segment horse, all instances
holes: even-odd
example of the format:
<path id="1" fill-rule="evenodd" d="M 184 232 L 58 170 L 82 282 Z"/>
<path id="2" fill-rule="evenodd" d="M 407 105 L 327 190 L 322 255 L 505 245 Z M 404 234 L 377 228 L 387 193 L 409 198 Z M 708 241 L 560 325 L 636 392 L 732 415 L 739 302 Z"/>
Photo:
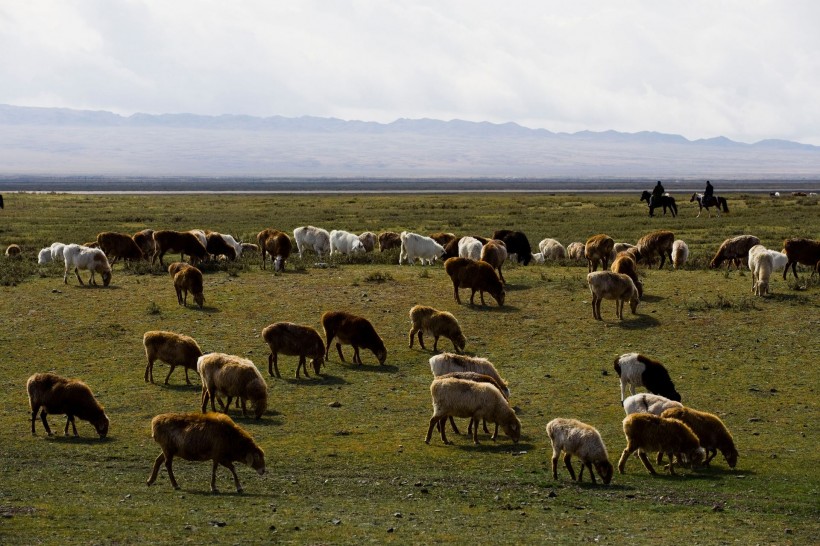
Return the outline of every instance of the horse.
<path id="1" fill-rule="evenodd" d="M 705 207 L 711 218 L 710 206 L 716 207 L 717 216 L 720 217 L 721 207 L 724 212 L 728 213 L 729 211 L 726 199 L 718 196 L 714 196 L 704 199 L 703 194 L 699 193 L 693 193 L 690 202 L 698 201 L 699 211 L 697 216 L 698 218 Z"/>
<path id="2" fill-rule="evenodd" d="M 666 214 L 667 208 L 670 208 L 673 218 L 677 215 L 678 210 L 676 204 L 675 199 L 667 194 L 665 194 L 658 199 L 658 203 L 652 204 L 652 194 L 648 191 L 643 191 L 641 197 L 641 201 L 646 201 L 649 207 L 649 215 L 650 217 L 654 216 L 654 209 L 656 208 L 663 207 L 663 213 Z"/>

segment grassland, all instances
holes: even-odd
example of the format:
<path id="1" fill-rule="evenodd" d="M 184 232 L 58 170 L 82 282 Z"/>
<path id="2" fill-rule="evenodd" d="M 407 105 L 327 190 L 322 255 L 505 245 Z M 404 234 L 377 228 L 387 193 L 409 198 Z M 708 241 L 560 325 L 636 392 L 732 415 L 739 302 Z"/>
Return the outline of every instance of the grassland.
<path id="1" fill-rule="evenodd" d="M 5 194 L 6 209 L 0 212 L 0 243 L 24 246 L 24 261 L 0 260 L 0 542 L 4 544 L 241 543 L 546 543 L 567 543 L 808 544 L 820 534 L 817 386 L 820 351 L 820 286 L 803 272 L 799 284 L 773 277 L 771 298 L 752 298 L 749 272 L 710 271 L 704 267 L 722 239 L 750 232 L 774 249 L 788 236 L 820 237 L 818 202 L 739 195 L 730 201 L 731 215 L 694 219 L 695 211 L 684 205 L 678 218 L 648 218 L 636 196 L 448 195 L 422 196 L 97 196 Z M 295 256 L 282 276 L 258 269 L 258 257 L 207 271 L 204 310 L 178 307 L 168 274 L 144 266 L 125 269 L 118 263 L 110 289 L 82 288 L 73 278 L 64 286 L 61 266 L 36 267 L 36 251 L 54 241 L 84 242 L 104 230 L 209 228 L 249 239 L 264 226 L 290 230 L 305 223 L 354 231 L 408 230 L 487 234 L 500 227 L 523 229 L 533 244 L 547 235 L 568 243 L 601 231 L 631 242 L 650 229 L 667 228 L 688 242 L 693 256 L 684 270 L 642 270 L 647 296 L 634 316 L 616 322 L 612 302 L 604 304 L 604 322 L 592 321 L 583 264 L 509 267 L 507 304 L 504 308 L 457 306 L 442 267 L 396 266 L 396 254 L 368 256 L 321 270 Z M 218 471 L 219 496 L 208 493 L 210 464 L 178 462 L 175 471 L 182 490 L 173 491 L 164 472 L 150 489 L 144 483 L 159 449 L 150 437 L 149 420 L 159 412 L 197 410 L 200 392 L 176 370 L 169 386 L 145 384 L 142 334 L 148 329 L 168 329 L 193 335 L 204 349 L 244 355 L 266 369 L 267 348 L 258 336 L 264 326 L 283 319 L 318 326 L 322 311 L 342 308 L 371 318 L 388 346 L 388 363 L 380 368 L 369 352 L 360 368 L 331 357 L 322 378 L 294 380 L 295 357 L 279 358 L 284 379 L 268 378 L 271 411 L 260 422 L 231 415 L 252 433 L 267 454 L 268 473 L 261 478 L 244 466 L 237 467 L 247 493 L 235 495 L 227 470 Z M 599 427 L 614 463 L 624 446 L 614 357 L 628 351 L 642 351 L 665 363 L 687 405 L 719 413 L 734 434 L 741 460 L 731 471 L 719 455 L 711 468 L 652 478 L 635 458 L 610 486 L 571 483 L 564 468 L 556 482 L 548 472 L 551 450 L 543 426 L 555 416 L 575 417 Z M 454 312 L 466 333 L 468 352 L 490 358 L 509 382 L 523 426 L 523 440 L 516 446 L 506 439 L 474 446 L 465 437 L 451 436 L 456 445 L 423 444 L 430 413 L 428 352 L 407 348 L 408 309 L 418 302 Z M 100 442 L 88 423 L 78 423 L 80 438 L 31 436 L 25 382 L 31 373 L 50 370 L 87 381 L 111 417 L 110 438 Z M 52 416 L 52 429 L 61 431 L 63 418 Z M 167 367 L 158 363 L 155 377 L 163 378 Z"/>

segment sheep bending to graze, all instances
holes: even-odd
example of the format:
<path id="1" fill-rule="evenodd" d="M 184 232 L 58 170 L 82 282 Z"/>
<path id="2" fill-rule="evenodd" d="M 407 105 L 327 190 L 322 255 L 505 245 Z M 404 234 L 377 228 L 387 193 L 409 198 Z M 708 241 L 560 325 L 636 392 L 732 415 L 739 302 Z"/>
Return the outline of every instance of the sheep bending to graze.
<path id="1" fill-rule="evenodd" d="M 358 236 L 364 248 L 365 252 L 373 252 L 376 247 L 378 243 L 378 239 L 375 233 L 367 231 L 362 233 Z"/>
<path id="2" fill-rule="evenodd" d="M 430 235 L 430 237 L 443 247 L 446 247 L 448 243 L 452 241 L 457 239 L 456 235 L 452 233 L 438 232 Z"/>
<path id="3" fill-rule="evenodd" d="M 332 230 L 329 235 L 330 243 L 330 256 L 337 254 L 341 254 L 348 255 L 358 253 L 365 253 L 364 245 L 356 234 L 341 230 Z"/>
<path id="4" fill-rule="evenodd" d="M 270 254 L 274 267 L 274 272 L 280 272 L 284 270 L 286 262 L 292 251 L 292 244 L 288 235 L 281 231 L 273 229 L 265 229 L 257 234 L 257 239 L 258 245 L 261 250 L 262 263 L 261 265 L 262 269 L 266 269 L 266 256 Z M 311 234 L 318 237 L 317 233 L 307 231 L 302 234 Z M 316 242 L 317 247 L 324 249 L 323 244 Z M 308 228 L 297 228 L 294 233 L 298 230 Z M 306 243 L 303 240 L 303 247 Z M 317 254 L 321 255 L 318 249 Z M 300 250 L 300 259 L 302 255 Z"/>
<path id="5" fill-rule="evenodd" d="M 271 352 L 268 359 L 268 369 L 271 376 L 281 377 L 278 368 L 278 353 L 290 356 L 299 356 L 299 361 L 296 372 L 296 378 L 300 378 L 300 368 L 304 370 L 305 376 L 309 377 L 306 366 L 307 357 L 311 357 L 311 364 L 316 374 L 320 374 L 320 369 L 324 359 L 325 351 L 324 343 L 320 335 L 314 328 L 287 322 L 278 322 L 265 327 L 262 332 L 262 338 L 268 344 Z"/>
<path id="6" fill-rule="evenodd" d="M 543 265 L 545 262 L 545 260 L 543 255 L 540 251 L 539 253 L 533 253 L 532 257 L 532 261 L 536 263 L 537 264 Z"/>
<path id="7" fill-rule="evenodd" d="M 612 272 L 625 274 L 630 277 L 634 283 L 638 291 L 639 298 L 643 298 L 643 284 L 639 279 L 637 273 L 637 266 L 635 261 L 630 254 L 626 252 L 622 252 L 613 260 L 611 267 Z"/>
<path id="8" fill-rule="evenodd" d="M 223 234 L 216 232 L 211 232 L 206 235 L 206 248 L 209 254 L 216 257 L 221 255 L 231 261 L 235 260 L 241 256 L 243 249 L 242 244 L 235 239 L 231 234 Z"/>
<path id="9" fill-rule="evenodd" d="M 242 251 L 242 253 L 255 252 L 259 252 L 260 248 L 258 244 L 241 242 L 240 244 Z"/>
<path id="10" fill-rule="evenodd" d="M 387 355 L 387 351 L 382 340 L 371 323 L 366 319 L 344 311 L 329 311 L 322 314 L 321 321 L 326 337 L 325 360 L 328 360 L 331 343 L 335 340 L 338 353 L 341 361 L 346 362 L 341 349 L 342 344 L 352 345 L 354 349 L 353 363 L 362 365 L 359 349 L 362 348 L 370 350 L 378 360 L 380 365 L 384 365 Z"/>
<path id="11" fill-rule="evenodd" d="M 545 262 L 553 260 L 565 259 L 567 254 L 566 250 L 557 239 L 549 238 L 545 238 L 539 242 L 539 249 Z"/>
<path id="12" fill-rule="evenodd" d="M 238 494 L 243 492 L 233 462 L 242 462 L 254 469 L 260 476 L 265 473 L 264 453 L 249 434 L 231 420 L 228 416 L 219 414 L 168 413 L 155 416 L 151 421 L 152 437 L 161 447 L 162 451 L 156 459 L 151 474 L 146 482 L 149 487 L 155 482 L 161 464 L 165 463 L 170 483 L 175 489 L 179 489 L 173 473 L 172 465 L 174 456 L 191 461 L 213 460 L 211 483 L 211 492 L 217 493 L 216 482 L 216 470 L 220 464 L 231 471 Z"/>
<path id="13" fill-rule="evenodd" d="M 567 252 L 567 256 L 569 259 L 576 260 L 580 261 L 585 259 L 585 243 L 581 242 L 571 242 L 566 248 Z"/>
<path id="14" fill-rule="evenodd" d="M 140 249 L 146 259 L 151 259 L 157 250 L 153 236 L 155 230 L 149 229 L 145 229 L 135 233 L 131 238 Z"/>
<path id="15" fill-rule="evenodd" d="M 749 251 L 748 264 L 752 274 L 752 294 L 759 296 L 766 296 L 769 292 L 769 282 L 771 274 L 774 268 L 774 261 L 772 257 L 762 245 L 756 245 Z M 755 250 L 759 248 L 762 250 L 755 252 Z"/>
<path id="16" fill-rule="evenodd" d="M 475 372 L 452 372 L 438 376 L 438 378 L 454 378 L 478 382 L 491 384 L 497 388 L 508 401 L 508 398 L 505 394 L 506 386 L 499 382 L 494 378 L 490 376 Z M 468 428 L 468 436 L 473 435 L 473 427 L 479 424 L 471 419 Z M 460 434 L 458 429 L 452 416 L 450 416 L 449 421 L 455 434 Z M 493 435 L 490 437 L 494 441 L 497 439 L 498 431 L 498 424 L 496 423 Z M 484 432 L 489 434 L 486 421 L 483 421 L 483 428 Z"/>
<path id="17" fill-rule="evenodd" d="M 451 353 L 444 353 L 434 356 L 429 359 L 431 370 L 434 376 L 439 377 L 449 373 L 460 372 L 473 372 L 492 377 L 500 387 L 505 398 L 509 398 L 510 392 L 506 381 L 501 378 L 497 370 L 491 362 L 485 358 L 473 357 Z"/>
<path id="18" fill-rule="evenodd" d="M 445 444 L 450 444 L 446 437 L 445 424 L 448 417 L 469 417 L 476 423 L 481 419 L 498 424 L 515 444 L 520 440 L 521 424 L 509 403 L 498 389 L 492 384 L 452 378 L 435 378 L 430 385 L 433 407 L 433 415 L 430 420 L 425 442 L 429 445 L 434 427 L 439 426 L 442 440 Z M 473 443 L 478 444 L 478 428 L 476 425 L 473 429 Z"/>
<path id="19" fill-rule="evenodd" d="M 787 262 L 784 268 L 783 277 L 785 281 L 790 266 L 796 280 L 797 279 L 796 266 L 798 263 L 812 267 L 812 276 L 816 272 L 820 273 L 820 241 L 803 238 L 793 238 L 784 240 L 784 252 L 787 257 Z"/>
<path id="20" fill-rule="evenodd" d="M 153 373 L 154 361 L 159 360 L 169 363 L 170 369 L 163 383 L 168 384 L 169 379 L 176 366 L 181 366 L 185 371 L 185 378 L 187 385 L 191 384 L 188 373 L 189 369 L 196 371 L 198 358 L 203 354 L 199 346 L 195 340 L 188 336 L 167 331 L 149 331 L 144 334 L 143 342 L 148 363 L 145 372 L 144 381 L 154 383 Z"/>
<path id="21" fill-rule="evenodd" d="M 675 240 L 673 232 L 666 230 L 656 230 L 645 235 L 639 239 L 636 246 L 641 260 L 645 262 L 650 269 L 653 265 L 656 256 L 660 256 L 660 263 L 657 269 L 662 269 L 668 256 L 670 266 L 673 262 L 672 255 L 672 248 Z"/>
<path id="22" fill-rule="evenodd" d="M 608 268 L 609 261 L 614 245 L 614 240 L 609 236 L 605 234 L 598 234 L 592 236 L 586 241 L 584 251 L 584 257 L 587 259 L 589 272 L 595 272 L 600 261 L 604 270 Z"/>
<path id="23" fill-rule="evenodd" d="M 623 452 L 618 464 L 619 473 L 623 474 L 626 462 L 630 454 L 638 449 L 638 455 L 644 465 L 651 474 L 657 474 L 647 458 L 646 452 L 655 452 L 666 453 L 670 458 L 669 469 L 674 476 L 674 455 L 684 464 L 694 464 L 702 461 L 705 456 L 705 451 L 700 445 L 698 438 L 689 426 L 676 419 L 669 419 L 646 413 L 635 413 L 627 416 L 623 421 L 623 428 L 627 441 L 627 445 Z"/>
<path id="24" fill-rule="evenodd" d="M 621 355 L 614 361 L 614 368 L 620 379 L 621 400 L 623 404 L 625 388 L 628 384 L 630 392 L 634 395 L 636 387 L 645 386 L 651 393 L 656 394 L 677 402 L 681 402 L 681 396 L 676 390 L 667 370 L 661 363 L 641 354 L 632 352 Z"/>
<path id="25" fill-rule="evenodd" d="M 20 246 L 16 244 L 12 243 L 6 248 L 5 253 L 6 257 L 15 258 L 20 256 L 22 251 Z"/>
<path id="26" fill-rule="evenodd" d="M 267 387 L 263 377 L 252 361 L 241 357 L 222 353 L 210 353 L 200 357 L 197 362 L 197 369 L 202 381 L 202 412 L 206 413 L 207 403 L 210 398 L 212 412 L 216 410 L 214 401 L 220 393 L 228 397 L 227 404 L 222 406 L 227 411 L 234 397 L 238 397 L 241 402 L 243 416 L 247 416 L 246 401 L 250 401 L 252 405 L 256 419 L 260 419 L 267 406 Z"/>
<path id="27" fill-rule="evenodd" d="M 502 230 L 497 230 L 493 233 L 492 238 L 503 241 L 509 254 L 516 254 L 518 262 L 526 266 L 529 264 L 532 258 L 532 249 L 526 236 L 522 231 Z"/>
<path id="28" fill-rule="evenodd" d="M 52 254 L 52 260 L 55 261 L 59 260 L 60 262 L 64 262 L 64 255 L 63 253 L 66 245 L 62 243 L 56 242 L 50 246 Z"/>
<path id="29" fill-rule="evenodd" d="M 581 461 L 581 468 L 577 480 L 581 482 L 585 466 L 588 470 L 592 482 L 596 483 L 593 466 L 604 483 L 609 485 L 615 469 L 608 459 L 607 450 L 600 434 L 594 427 L 575 419 L 557 418 L 550 421 L 545 427 L 551 441 L 553 450 L 552 461 L 553 478 L 557 480 L 557 469 L 559 457 L 562 451 L 564 452 L 564 462 L 573 481 L 576 477 L 571 462 L 572 455 L 577 456 Z"/>
<path id="30" fill-rule="evenodd" d="M 399 234 L 395 232 L 387 231 L 379 234 L 378 237 L 380 252 L 384 252 L 393 248 L 401 248 L 401 239 Z"/>
<path id="31" fill-rule="evenodd" d="M 171 230 L 161 230 L 153 232 L 153 237 L 155 245 L 155 250 L 151 260 L 151 265 L 159 258 L 160 265 L 164 267 L 163 258 L 166 252 L 180 252 L 182 260 L 186 254 L 190 256 L 190 261 L 193 264 L 200 260 L 204 260 L 208 259 L 208 253 L 206 248 L 207 240 L 205 237 L 204 232 L 195 234 L 191 231 L 201 231 L 199 230 L 194 230 L 186 232 L 179 232 Z"/>
<path id="32" fill-rule="evenodd" d="M 624 410 L 627 415 L 634 413 L 649 413 L 660 416 L 666 409 L 684 407 L 681 403 L 656 394 L 648 393 L 639 393 L 628 397 L 622 402 Z"/>
<path id="33" fill-rule="evenodd" d="M 728 261 L 728 270 L 734 262 L 737 268 L 747 259 L 749 251 L 752 247 L 760 243 L 759 237 L 751 235 L 742 235 L 727 239 L 722 243 L 710 264 L 710 268 L 714 269 L 719 267 L 724 261 Z"/>
<path id="34" fill-rule="evenodd" d="M 465 258 L 449 258 L 444 262 L 445 270 L 453 283 L 454 297 L 457 303 L 461 304 L 458 292 L 459 288 L 467 288 L 471 289 L 470 305 L 474 305 L 474 292 L 479 291 L 482 305 L 486 305 L 483 296 L 486 291 L 496 300 L 499 306 L 503 306 L 505 298 L 505 292 L 501 281 L 491 265 L 482 261 L 476 261 Z"/>
<path id="35" fill-rule="evenodd" d="M 300 259 L 303 257 L 303 253 L 307 248 L 312 248 L 320 260 L 322 258 L 322 254 L 326 254 L 330 252 L 330 237 L 328 232 L 323 229 L 308 225 L 309 226 L 298 227 L 293 230 L 294 237 L 297 247 Z M 260 247 L 264 246 L 260 242 Z"/>
<path id="36" fill-rule="evenodd" d="M 104 287 L 109 286 L 112 276 L 111 269 L 106 256 L 102 250 L 95 248 L 91 248 L 74 244 L 69 244 L 64 247 L 63 252 L 65 262 L 64 279 L 64 284 L 67 284 L 67 279 L 70 269 L 73 268 L 76 276 L 81 285 L 84 285 L 78 271 L 81 269 L 90 271 L 90 275 L 89 284 L 96 285 L 95 274 L 100 273 Z"/>
<path id="37" fill-rule="evenodd" d="M 621 242 L 616 242 L 613 246 L 612 251 L 610 255 L 610 261 L 614 261 L 619 253 L 627 251 L 632 248 L 636 246 L 629 243 Z M 634 260 L 634 254 L 633 257 Z"/>
<path id="38" fill-rule="evenodd" d="M 502 241 L 494 240 L 490 240 L 482 247 L 480 259 L 493 267 L 498 273 L 499 278 L 502 283 L 506 284 L 501 268 L 508 257 L 506 246 Z"/>
<path id="39" fill-rule="evenodd" d="M 104 411 L 103 407 L 98 403 L 89 387 L 83 381 L 62 377 L 53 373 L 36 373 L 28 378 L 26 386 L 31 410 L 31 433 L 35 435 L 35 424 L 37 413 L 42 408 L 40 415 L 41 420 L 48 435 L 53 435 L 46 419 L 46 414 L 65 414 L 67 417 L 64 434 L 68 436 L 68 427 L 71 423 L 74 436 L 78 436 L 75 421 L 75 416 L 91 423 L 100 437 L 105 439 L 109 426 L 109 420 Z"/>
<path id="40" fill-rule="evenodd" d="M 707 456 L 703 464 L 708 465 L 716 455 L 718 450 L 722 453 L 730 468 L 735 468 L 738 457 L 738 453 L 732 435 L 720 418 L 711 413 L 700 411 L 684 407 L 666 409 L 660 416 L 664 418 L 677 419 L 688 425 L 697 436 L 701 446 L 706 452 Z"/>
<path id="41" fill-rule="evenodd" d="M 434 337 L 434 351 L 438 351 L 437 344 L 440 337 L 445 337 L 451 341 L 456 351 L 460 352 L 464 350 L 466 344 L 466 340 L 456 319 L 451 313 L 444 311 L 439 311 L 431 307 L 420 305 L 413 306 L 409 313 L 412 326 L 409 333 L 409 347 L 413 348 L 414 338 L 417 333 L 419 343 L 422 349 L 426 349 L 423 340 L 423 332 Z"/>
<path id="42" fill-rule="evenodd" d="M 458 241 L 459 257 L 472 259 L 477 261 L 481 259 L 481 255 L 483 244 L 475 238 L 469 236 L 465 236 Z"/>
<path id="43" fill-rule="evenodd" d="M 625 301 L 629 301 L 631 311 L 634 315 L 640 302 L 639 292 L 635 284 L 628 275 L 606 271 L 588 273 L 587 280 L 592 296 L 593 317 L 597 320 L 602 320 L 601 311 L 601 303 L 603 299 L 616 300 L 616 318 L 623 320 L 623 310 Z"/>
<path id="44" fill-rule="evenodd" d="M 97 242 L 98 248 L 102 250 L 110 260 L 111 265 L 115 264 L 117 260 L 121 258 L 126 261 L 138 261 L 144 259 L 144 255 L 142 251 L 130 235 L 121 233 L 111 232 L 102 232 L 97 235 Z"/>
<path id="45" fill-rule="evenodd" d="M 420 259 L 422 265 L 428 264 L 432 264 L 434 260 L 443 256 L 444 252 L 444 248 L 439 244 L 429 237 L 424 236 L 414 233 L 404 231 L 400 234 L 401 246 L 399 261 L 400 266 L 406 258 L 409 264 L 413 265 L 416 258 Z"/>
<path id="46" fill-rule="evenodd" d="M 38 256 L 38 265 L 44 265 L 49 263 L 53 261 L 52 255 L 50 247 L 45 247 L 39 251 Z"/>
<path id="47" fill-rule="evenodd" d="M 681 269 L 688 259 L 689 253 L 688 245 L 682 240 L 678 239 L 673 242 L 672 253 L 672 262 L 674 269 Z"/>
<path id="48" fill-rule="evenodd" d="M 200 270 L 193 266 L 179 262 L 175 262 L 169 266 L 169 271 L 173 276 L 173 282 L 178 300 L 178 304 L 187 306 L 187 298 L 188 292 L 191 292 L 195 302 L 201 309 L 204 305 L 204 301 L 203 276 Z"/>

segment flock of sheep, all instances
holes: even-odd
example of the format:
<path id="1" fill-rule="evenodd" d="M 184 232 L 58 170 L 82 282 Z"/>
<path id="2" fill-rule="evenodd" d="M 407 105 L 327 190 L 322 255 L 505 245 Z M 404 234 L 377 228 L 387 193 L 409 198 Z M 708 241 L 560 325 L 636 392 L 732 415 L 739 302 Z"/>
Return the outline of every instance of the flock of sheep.
<path id="1" fill-rule="evenodd" d="M 454 298 L 460 304 L 459 288 L 471 289 L 470 305 L 477 290 L 483 306 L 485 291 L 502 307 L 506 298 L 501 266 L 510 258 L 524 264 L 564 258 L 587 260 L 594 318 L 601 320 L 601 300 L 615 299 L 618 318 L 623 318 L 623 306 L 628 301 L 634 314 L 644 288 L 637 274 L 638 264 L 680 267 L 687 261 L 688 246 L 665 229 L 648 233 L 633 246 L 600 233 L 565 248 L 555 239 L 544 239 L 534 254 L 524 233 L 502 229 L 489 238 L 438 233 L 429 237 L 413 233 L 356 234 L 307 226 L 293 231 L 299 256 L 311 249 L 318 257 L 400 247 L 398 264 L 444 260 L 444 270 L 453 282 Z M 196 370 L 202 382 L 201 412 L 157 415 L 152 422 L 152 436 L 162 448 L 147 483 L 155 482 L 160 465 L 165 463 L 172 486 L 178 487 L 172 471 L 173 458 L 213 461 L 211 489 L 216 492 L 215 473 L 220 463 L 232 472 L 237 490 L 242 491 L 233 463 L 243 462 L 261 473 L 265 471 L 264 454 L 248 433 L 223 414 L 216 413 L 216 401 L 226 413 L 235 399 L 245 417 L 249 403 L 254 417 L 260 419 L 267 408 L 267 384 L 253 361 L 222 353 L 203 354 L 195 339 L 174 332 L 148 331 L 143 339 L 147 361 L 144 379 L 153 383 L 153 367 L 157 359 L 170 365 L 165 384 L 176 367 L 182 367 L 189 385 L 188 370 Z M 730 433 L 717 416 L 683 406 L 665 367 L 643 354 L 622 354 L 613 365 L 621 381 L 621 397 L 627 417 L 622 424 L 627 443 L 617 466 L 622 474 L 629 455 L 636 451 L 649 472 L 656 473 L 645 452 L 658 452 L 658 464 L 665 453 L 671 473 L 676 463 L 685 466 L 709 462 L 719 449 L 731 468 L 739 457 Z M 175 262 L 168 266 L 180 305 L 186 305 L 189 291 L 200 308 L 204 302 L 202 274 L 194 264 L 220 255 L 233 260 L 249 250 L 261 252 L 263 269 L 269 254 L 276 270 L 283 270 L 293 246 L 287 233 L 268 228 L 259 233 L 256 244 L 240 243 L 230 235 L 194 230 L 186 232 L 144 230 L 134 235 L 101 232 L 94 243 L 83 245 L 55 243 L 39 252 L 39 263 L 62 259 L 65 264 L 64 283 L 72 268 L 81 284 L 80 270 L 89 270 L 92 285 L 98 273 L 107 287 L 111 280 L 111 264 L 120 259 L 161 261 L 167 252 L 179 252 L 191 262 Z M 445 444 L 447 423 L 459 434 L 453 417 L 470 418 L 468 432 L 477 444 L 479 422 L 495 424 L 494 440 L 500 427 L 515 443 L 521 438 L 521 423 L 509 402 L 510 388 L 488 359 L 461 355 L 467 342 L 453 314 L 417 304 L 410 311 L 409 347 L 417 340 L 424 349 L 423 335 L 432 336 L 434 352 L 441 337 L 450 340 L 456 353 L 438 353 L 429 360 L 433 378 L 430 389 L 434 409 L 425 440 L 427 444 L 436 428 Z M 308 376 L 307 359 L 318 375 L 334 343 L 343 362 L 342 344 L 353 346 L 353 363 L 362 365 L 360 349 L 370 350 L 382 366 L 388 351 L 374 326 L 365 318 L 343 311 L 328 311 L 321 316 L 324 338 L 312 327 L 286 322 L 271 324 L 261 332 L 270 349 L 268 375 L 279 377 L 278 354 L 300 357 L 295 374 Z M 47 414 L 66 414 L 65 434 L 76 417 L 91 423 L 102 438 L 108 433 L 109 420 L 86 384 L 49 373 L 32 374 L 27 383 L 33 434 L 38 413 L 48 434 Z M 755 294 L 765 295 L 772 271 L 793 269 L 796 262 L 820 269 L 820 242 L 806 239 L 786 239 L 783 253 L 765 249 L 756 236 L 744 235 L 725 240 L 712 261 L 712 267 L 749 261 Z M 581 460 L 580 481 L 586 467 L 594 483 L 594 471 L 608 484 L 614 472 L 600 434 L 594 427 L 573 419 L 556 418 L 545 427 L 553 445 L 552 468 L 555 479 L 561 453 L 572 479 L 577 479 L 570 460 L 574 456 Z M 642 385 L 649 393 L 634 393 Z M 632 395 L 624 399 L 626 387 Z"/>

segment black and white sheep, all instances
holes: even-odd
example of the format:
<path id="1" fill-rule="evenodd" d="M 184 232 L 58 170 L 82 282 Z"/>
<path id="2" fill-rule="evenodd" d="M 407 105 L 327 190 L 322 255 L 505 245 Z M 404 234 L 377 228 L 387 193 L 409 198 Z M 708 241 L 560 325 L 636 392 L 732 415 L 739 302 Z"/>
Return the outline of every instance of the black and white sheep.
<path id="1" fill-rule="evenodd" d="M 624 401 L 625 390 L 628 385 L 631 394 L 635 394 L 635 387 L 644 386 L 651 392 L 677 402 L 681 402 L 681 396 L 676 390 L 667 370 L 661 363 L 641 354 L 635 352 L 623 354 L 614 360 L 614 368 L 620 379 L 620 385 L 621 401 Z"/>

